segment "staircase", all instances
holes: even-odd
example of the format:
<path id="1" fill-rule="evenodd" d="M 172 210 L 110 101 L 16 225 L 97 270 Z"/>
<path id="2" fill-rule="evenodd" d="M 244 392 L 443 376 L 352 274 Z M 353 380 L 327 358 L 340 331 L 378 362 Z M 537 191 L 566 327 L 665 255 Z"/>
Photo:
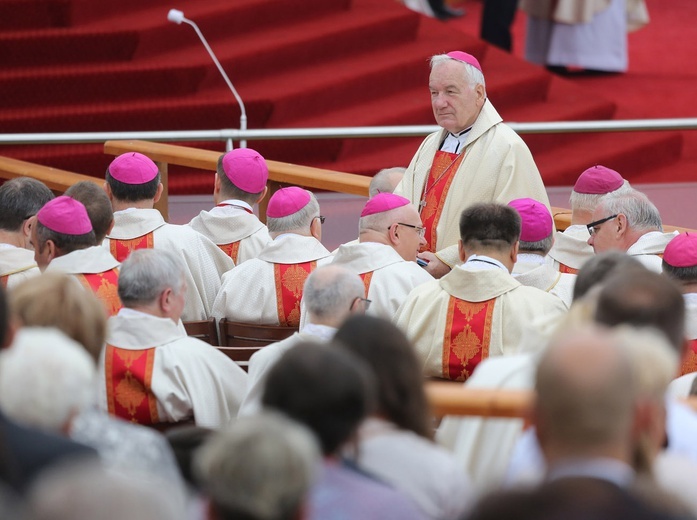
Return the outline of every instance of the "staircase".
<path id="1" fill-rule="evenodd" d="M 214 129 L 239 127 L 239 109 L 191 27 L 170 24 L 165 18 L 170 7 L 178 8 L 199 25 L 245 102 L 250 128 L 281 128 L 433 124 L 427 88 L 429 55 L 456 49 L 466 50 L 479 58 L 487 77 L 487 94 L 506 121 L 583 120 L 613 118 L 615 104 L 443 24 L 409 11 L 394 0 L 208 0 L 168 2 L 163 0 L 104 2 L 89 0 L 0 0 L 0 127 L 4 133 L 45 132 Z M 682 137 L 679 133 L 644 134 L 609 134 L 525 135 L 547 185 L 571 185 L 580 171 L 594 163 L 602 163 L 640 178 L 655 166 L 669 164 L 680 156 Z M 368 175 L 386 166 L 407 165 L 422 138 L 400 139 L 306 140 L 251 142 L 266 158 Z M 101 177 L 109 162 L 100 145 L 4 147 L 2 155 Z M 170 194 L 210 193 L 212 176 L 173 168 L 170 172 Z M 222 143 L 194 143 L 198 147 L 222 150 Z M 641 152 L 651 146 L 650 158 Z"/>

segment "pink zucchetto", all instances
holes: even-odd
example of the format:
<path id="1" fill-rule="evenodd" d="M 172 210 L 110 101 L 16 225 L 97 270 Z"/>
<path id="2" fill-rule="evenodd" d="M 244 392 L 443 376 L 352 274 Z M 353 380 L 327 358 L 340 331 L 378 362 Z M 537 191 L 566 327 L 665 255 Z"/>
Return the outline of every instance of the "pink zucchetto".
<path id="1" fill-rule="evenodd" d="M 123 183 L 133 185 L 144 184 L 151 181 L 157 176 L 158 172 L 157 166 L 151 159 L 144 155 L 136 152 L 130 152 L 121 155 L 115 158 L 109 166 L 108 171 L 112 178 Z"/>
<path id="2" fill-rule="evenodd" d="M 59 196 L 48 202 L 41 208 L 37 214 L 37 220 L 45 227 L 57 233 L 68 235 L 83 235 L 89 233 L 93 228 L 86 209 L 82 203 L 68 196 Z"/>
<path id="3" fill-rule="evenodd" d="M 680 268 L 697 266 L 697 234 L 686 232 L 675 236 L 668 244 L 665 249 L 663 256 L 663 260 L 670 266 Z"/>
<path id="4" fill-rule="evenodd" d="M 311 198 L 310 193 L 306 190 L 299 187 L 280 188 L 270 199 L 267 208 L 267 216 L 273 218 L 282 218 L 293 214 L 301 210 L 310 202 Z"/>
<path id="5" fill-rule="evenodd" d="M 620 174 L 616 171 L 601 165 L 595 165 L 582 173 L 577 180 L 573 189 L 576 193 L 585 194 L 606 194 L 615 191 L 624 184 L 624 180 Z"/>
<path id="6" fill-rule="evenodd" d="M 511 201 L 508 205 L 517 210 L 521 217 L 521 231 L 520 240 L 526 242 L 536 242 L 546 238 L 553 232 L 553 219 L 547 207 L 543 204 L 530 198 L 522 198 Z"/>
<path id="7" fill-rule="evenodd" d="M 401 196 L 390 193 L 380 193 L 368 200 L 362 211 L 360 216 L 363 217 L 384 212 L 401 207 L 405 206 L 411 202 L 409 200 Z"/>
<path id="8" fill-rule="evenodd" d="M 452 51 L 445 54 L 450 58 L 466 63 L 473 66 L 481 72 L 483 72 L 480 64 L 478 60 L 473 55 L 460 51 Z"/>
<path id="9" fill-rule="evenodd" d="M 228 152 L 223 156 L 222 163 L 222 167 L 227 178 L 239 189 L 249 193 L 259 193 L 264 190 L 268 179 L 268 167 L 264 158 L 257 151 L 247 148 L 238 148 Z"/>

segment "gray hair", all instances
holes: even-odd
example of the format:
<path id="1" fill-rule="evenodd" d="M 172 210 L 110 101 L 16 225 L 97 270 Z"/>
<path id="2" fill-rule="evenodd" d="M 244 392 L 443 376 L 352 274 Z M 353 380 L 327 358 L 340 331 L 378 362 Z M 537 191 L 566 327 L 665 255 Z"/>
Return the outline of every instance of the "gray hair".
<path id="1" fill-rule="evenodd" d="M 591 194 L 579 193 L 572 190 L 569 201 L 572 211 L 584 211 L 593 212 L 604 197 L 609 194 L 621 194 L 630 192 L 633 189 L 628 181 L 624 179 L 624 183 L 614 191 L 604 194 Z"/>
<path id="2" fill-rule="evenodd" d="M 306 190 L 310 195 L 310 200 L 306 206 L 300 210 L 286 217 L 276 218 L 267 217 L 267 223 L 268 231 L 278 233 L 304 229 L 309 228 L 314 218 L 318 217 L 320 214 L 319 204 L 314 194 L 308 190 Z"/>
<path id="3" fill-rule="evenodd" d="M 13 232 L 19 231 L 26 219 L 34 215 L 48 202 L 55 197 L 49 188 L 40 181 L 27 177 L 18 177 L 6 181 L 0 188 L 0 229 Z"/>
<path id="4" fill-rule="evenodd" d="M 168 288 L 172 289 L 175 294 L 179 294 L 185 284 L 185 267 L 181 259 L 173 253 L 165 250 L 147 249 L 141 249 L 132 252 L 121 266 L 118 283 L 118 294 L 124 306 L 129 307 L 152 303 Z"/>
<path id="5" fill-rule="evenodd" d="M 231 426 L 212 437 L 196 455 L 194 469 L 215 508 L 221 510 L 220 518 L 233 517 L 237 514 L 245 518 L 259 520 L 290 520 L 295 517 L 313 483 L 320 456 L 318 445 L 312 433 L 304 426 L 275 412 L 264 412 L 257 415 L 238 418 Z"/>
<path id="6" fill-rule="evenodd" d="M 486 87 L 483 73 L 472 65 L 450 57 L 446 54 L 438 54 L 440 55 L 435 55 L 430 58 L 430 66 L 432 70 L 437 65 L 449 61 L 455 61 L 462 64 L 464 67 L 465 75 L 465 79 L 470 88 L 474 89 L 476 85 L 480 84 Z"/>
<path id="7" fill-rule="evenodd" d="M 403 176 L 406 170 L 406 167 L 393 167 L 382 169 L 376 173 L 370 181 L 369 190 L 369 199 L 380 193 L 393 193 L 396 186 L 392 181 L 393 176 L 398 175 Z"/>
<path id="8" fill-rule="evenodd" d="M 323 318 L 340 317 L 348 312 L 354 299 L 365 295 L 365 286 L 358 275 L 344 267 L 333 265 L 316 268 L 306 280 L 303 293 L 303 301 L 307 311 L 317 318 Z"/>
<path id="9" fill-rule="evenodd" d="M 17 421 L 46 431 L 59 432 L 66 426 L 72 416 L 94 402 L 96 370 L 94 361 L 82 346 L 55 328 L 29 327 L 20 330 L 10 348 L 3 351 L 0 360 L 0 405 L 6 414 Z"/>
<path id="10" fill-rule="evenodd" d="M 367 230 L 372 230 L 382 232 L 386 232 L 389 226 L 395 222 L 395 210 L 401 208 L 395 208 L 395 209 L 386 211 L 365 216 L 359 219 L 359 233 L 363 232 Z"/>
<path id="11" fill-rule="evenodd" d="M 519 252 L 537 252 L 541 253 L 545 255 L 549 252 L 553 244 L 554 240 L 553 232 L 549 236 L 541 240 L 533 242 L 529 242 L 521 240 L 519 242 Z"/>
<path id="12" fill-rule="evenodd" d="M 627 217 L 628 225 L 633 228 L 640 231 L 663 231 L 662 223 L 659 211 L 654 204 L 650 202 L 646 195 L 634 189 L 621 193 L 614 192 L 605 196 L 599 203 L 608 215 L 623 214 Z"/>

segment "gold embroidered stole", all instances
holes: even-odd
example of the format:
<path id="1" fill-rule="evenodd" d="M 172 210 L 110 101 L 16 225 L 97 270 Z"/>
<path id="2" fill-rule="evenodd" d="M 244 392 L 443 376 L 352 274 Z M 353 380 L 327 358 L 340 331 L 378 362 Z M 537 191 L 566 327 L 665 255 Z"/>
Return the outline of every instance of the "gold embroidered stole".
<path id="1" fill-rule="evenodd" d="M 105 370 L 108 412 L 112 415 L 139 424 L 148 425 L 160 422 L 157 409 L 157 400 L 153 393 L 151 387 L 155 353 L 155 348 L 136 350 L 123 349 L 107 344 L 105 356 Z"/>
<path id="2" fill-rule="evenodd" d="M 278 317 L 280 325 L 287 326 L 299 326 L 300 320 L 300 302 L 305 281 L 309 275 L 316 267 L 317 261 L 294 264 L 274 264 L 274 271 Z"/>
<path id="3" fill-rule="evenodd" d="M 139 249 L 152 249 L 154 246 L 154 232 L 150 232 L 134 239 L 123 240 L 115 239 L 110 239 L 110 252 L 118 262 L 122 262 L 129 256 L 132 251 Z"/>
<path id="4" fill-rule="evenodd" d="M 108 316 L 115 316 L 122 307 L 122 304 L 118 294 L 118 270 L 115 268 L 101 273 L 78 274 L 76 276 L 85 288 L 89 289 L 102 301 Z"/>

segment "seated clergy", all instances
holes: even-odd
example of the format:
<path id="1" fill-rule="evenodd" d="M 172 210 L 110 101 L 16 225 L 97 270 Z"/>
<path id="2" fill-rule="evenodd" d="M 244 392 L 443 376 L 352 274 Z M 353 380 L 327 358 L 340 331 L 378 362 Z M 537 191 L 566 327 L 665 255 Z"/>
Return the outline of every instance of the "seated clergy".
<path id="1" fill-rule="evenodd" d="M 40 271 L 35 263 L 33 248 L 31 244 L 31 233 L 35 220 L 31 218 L 38 212 L 45 203 L 54 198 L 53 193 L 40 181 L 27 177 L 20 177 L 5 181 L 0 188 L 0 287 L 11 288 L 30 277 L 39 275 Z"/>
<path id="2" fill-rule="evenodd" d="M 37 213 L 32 236 L 32 242 L 35 248 L 35 259 L 40 269 L 50 272 L 61 272 L 73 275 L 87 288 L 91 289 L 104 305 L 109 316 L 114 315 L 121 307 L 117 289 L 119 273 L 118 269 L 119 263 L 109 252 L 96 244 L 95 236 L 90 219 L 83 204 L 67 196 L 60 196 L 50 201 Z"/>
<path id="3" fill-rule="evenodd" d="M 178 325 L 184 304 L 187 289 L 184 265 L 176 254 L 167 251 L 146 249 L 133 252 L 122 266 L 119 282 L 119 292 L 124 308 L 115 316 L 110 319 L 105 350 L 101 359 L 100 382 L 100 406 L 111 414 L 141 424 L 194 420 L 197 426 L 217 428 L 227 424 L 236 414 L 245 390 L 247 377 L 245 372 L 226 356 L 207 343 L 187 336 Z"/>
<path id="4" fill-rule="evenodd" d="M 321 224 L 324 219 L 319 213 L 319 205 L 313 193 L 298 187 L 279 189 L 270 199 L 267 210 L 267 225 L 273 241 L 264 248 L 255 259 L 249 260 L 224 275 L 222 285 L 213 307 L 212 315 L 218 319 L 226 318 L 237 322 L 270 325 L 298 326 L 300 322 L 300 304 L 304 282 L 317 265 L 330 262 L 330 253 L 321 243 Z"/>
<path id="5" fill-rule="evenodd" d="M 264 159 L 258 152 L 248 148 L 238 148 L 221 155 L 217 164 L 213 195 L 216 206 L 209 211 L 203 211 L 189 223 L 192 228 L 207 237 L 221 248 L 237 265 L 251 258 L 255 258 L 258 254 L 271 240 L 267 227 L 253 214 L 253 206 L 263 200 L 267 192 L 268 168 Z"/>
<path id="6" fill-rule="evenodd" d="M 520 229 L 520 216 L 513 208 L 494 203 L 472 205 L 461 213 L 459 255 L 464 264 L 455 268 L 441 279 L 423 284 L 413 290 L 397 313 L 395 321 L 415 345 L 427 376 L 463 381 L 469 377 L 480 361 L 488 357 L 515 353 L 526 328 L 536 319 L 543 317 L 552 319 L 565 313 L 564 305 L 558 298 L 538 289 L 521 285 L 510 273 L 517 258 Z"/>
<path id="7" fill-rule="evenodd" d="M 416 263 L 416 256 L 420 248 L 425 242 L 423 238 L 424 229 L 417 211 L 406 198 L 389 193 L 380 193 L 369 200 L 362 211 L 359 223 L 359 243 L 343 244 L 338 250 L 332 263 L 343 266 L 359 274 L 364 283 L 367 297 L 373 303 L 367 313 L 391 320 L 399 307 L 413 288 L 434 278 Z"/>
<path id="8" fill-rule="evenodd" d="M 555 261 L 555 265 L 561 272 L 575 274 L 585 262 L 593 256 L 593 248 L 587 243 L 589 236 L 586 225 L 593 221 L 592 215 L 601 198 L 608 193 L 622 193 L 631 189 L 628 182 L 616 171 L 601 165 L 596 165 L 585 170 L 578 178 L 572 190 L 569 201 L 571 209 L 571 225 L 563 231 L 556 231 L 553 246 L 548 255 Z"/>
<path id="9" fill-rule="evenodd" d="M 538 288 L 560 298 L 568 310 L 571 304 L 576 276 L 572 274 L 559 272 L 553 265 L 547 255 L 554 241 L 553 228 L 553 220 L 548 208 L 541 203 L 529 198 L 512 200 L 508 205 L 517 210 L 521 218 L 521 234 L 517 261 L 512 272 L 513 276 L 524 285 Z"/>
<path id="10" fill-rule="evenodd" d="M 182 317 L 185 322 L 210 318 L 212 304 L 219 289 L 221 275 L 234 267 L 234 263 L 213 242 L 187 226 L 180 226 L 166 223 L 159 211 L 154 208 L 154 203 L 159 200 L 163 189 L 158 168 L 152 160 L 140 153 L 126 153 L 114 159 L 107 169 L 105 187 L 114 209 L 114 226 L 102 244 L 121 263 L 133 250 L 147 248 L 163 249 L 177 254 L 184 262 L 188 292 Z"/>
<path id="11" fill-rule="evenodd" d="M 614 249 L 623 251 L 639 260 L 644 266 L 653 271 L 660 273 L 662 269 L 662 262 L 661 257 L 667 244 L 677 233 L 663 233 L 661 217 L 657 209 L 644 194 L 636 190 L 632 189 L 626 192 L 609 194 L 602 199 L 593 213 L 592 217 L 593 221 L 587 225 L 590 235 L 588 244 L 592 246 L 596 254 L 605 251 Z"/>

